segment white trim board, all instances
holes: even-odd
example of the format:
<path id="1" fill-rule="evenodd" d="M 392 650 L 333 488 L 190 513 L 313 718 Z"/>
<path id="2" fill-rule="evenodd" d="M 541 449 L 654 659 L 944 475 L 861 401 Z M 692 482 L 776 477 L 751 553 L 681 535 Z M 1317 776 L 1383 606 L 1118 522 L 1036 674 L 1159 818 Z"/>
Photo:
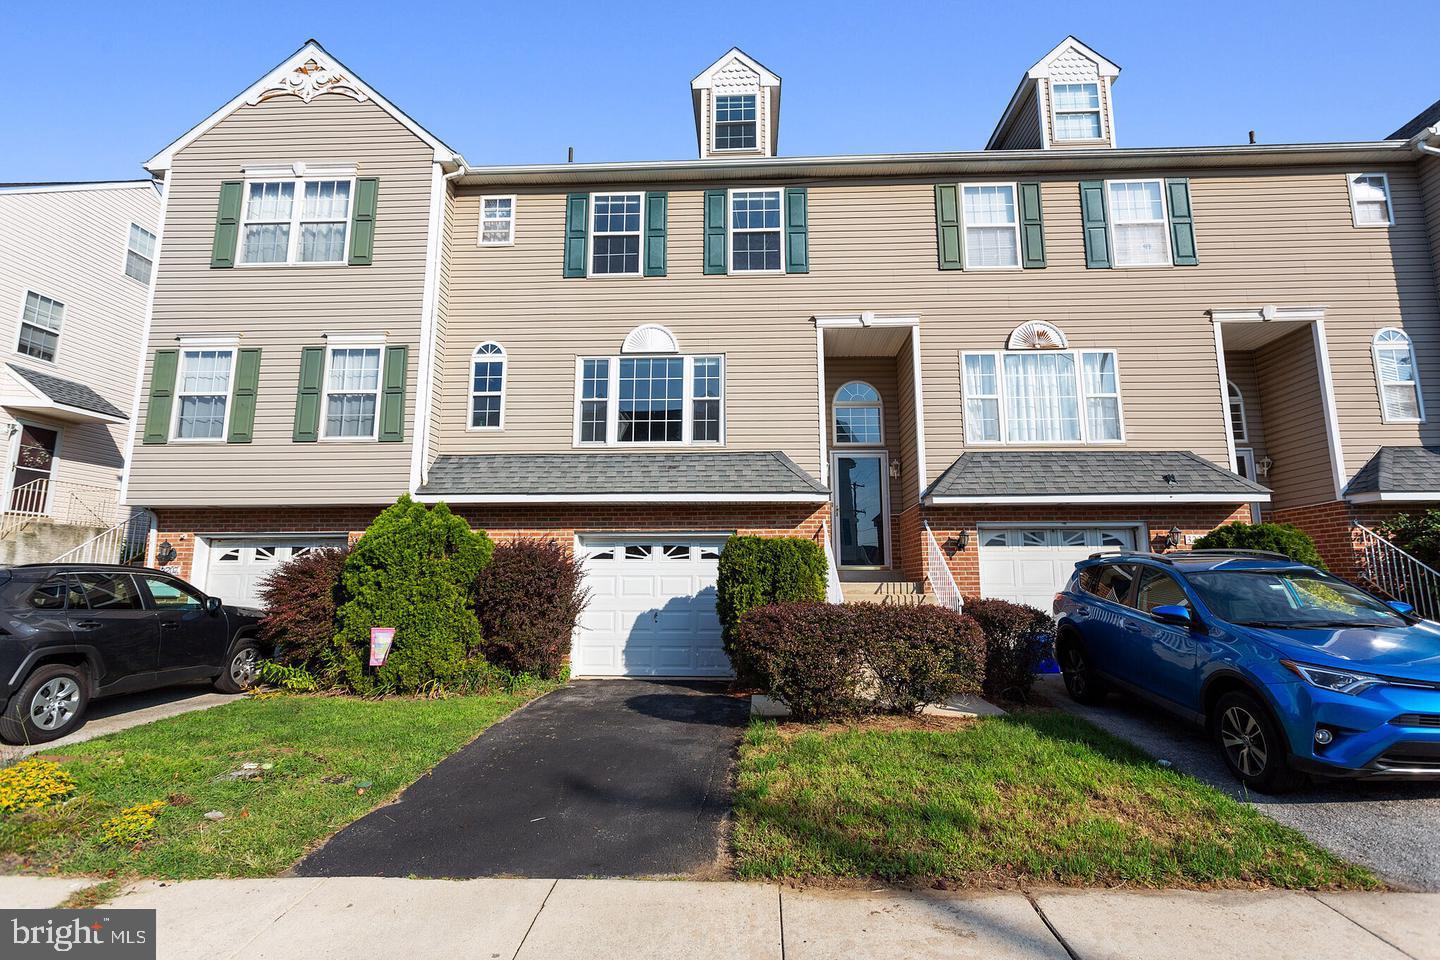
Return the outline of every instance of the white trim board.
<path id="1" fill-rule="evenodd" d="M 1044 504 L 1156 504 L 1160 503 L 1231 504 L 1238 506 L 1251 502 L 1269 502 L 1269 493 L 1242 496 L 1232 494 L 1055 494 L 1033 495 L 986 495 L 962 496 L 930 495 L 923 500 L 925 504 L 934 506 L 982 504 L 996 506 Z M 1048 526 L 1054 524 L 1045 523 L 1036 526 Z"/>
<path id="2" fill-rule="evenodd" d="M 472 504 L 545 503 L 561 504 L 670 503 L 829 503 L 830 493 L 684 493 L 648 492 L 644 493 L 543 494 L 468 494 L 446 495 L 417 493 L 413 498 L 422 503 Z"/>
<path id="3" fill-rule="evenodd" d="M 1371 492 L 1345 495 L 1344 499 L 1351 503 L 1359 504 L 1401 502 L 1427 502 L 1440 501 L 1440 491 L 1418 492 L 1396 491 L 1394 492 Z"/>

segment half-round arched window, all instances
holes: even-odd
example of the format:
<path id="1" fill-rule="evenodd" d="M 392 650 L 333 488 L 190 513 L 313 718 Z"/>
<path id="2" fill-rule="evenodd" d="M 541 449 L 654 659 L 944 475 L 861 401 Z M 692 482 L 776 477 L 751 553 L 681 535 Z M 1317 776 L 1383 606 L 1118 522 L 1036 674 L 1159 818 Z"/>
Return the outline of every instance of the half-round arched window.
<path id="1" fill-rule="evenodd" d="M 471 408 L 469 428 L 475 430 L 503 429 L 504 395 L 506 372 L 506 355 L 504 349 L 496 342 L 485 342 L 478 346 L 472 355 L 471 386 Z"/>
<path id="2" fill-rule="evenodd" d="M 833 403 L 834 441 L 837 445 L 878 445 L 883 442 L 881 398 L 877 390 L 868 383 L 861 381 L 852 381 L 845 384 L 836 391 Z"/>
<path id="3" fill-rule="evenodd" d="M 1248 438 L 1248 433 L 1244 400 L 1242 393 L 1233 381 L 1227 381 L 1228 399 L 1228 407 L 1233 439 L 1237 442 L 1246 442 Z"/>
<path id="4" fill-rule="evenodd" d="M 1372 345 L 1383 418 L 1384 422 L 1419 422 L 1424 420 L 1423 400 L 1419 386 L 1414 349 L 1409 335 L 1397 328 L 1387 327 L 1377 332 Z"/>

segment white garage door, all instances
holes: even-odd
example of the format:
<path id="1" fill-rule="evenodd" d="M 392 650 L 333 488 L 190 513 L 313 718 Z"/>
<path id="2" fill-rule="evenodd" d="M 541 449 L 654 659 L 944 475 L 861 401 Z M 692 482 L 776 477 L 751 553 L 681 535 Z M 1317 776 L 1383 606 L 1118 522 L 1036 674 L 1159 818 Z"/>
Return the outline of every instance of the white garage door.
<path id="1" fill-rule="evenodd" d="M 982 596 L 1026 604 L 1048 612 L 1052 609 L 1054 596 L 1068 582 L 1076 563 L 1100 550 L 1117 548 L 1134 549 L 1137 530 L 1131 527 L 1061 527 L 1003 528 L 982 526 L 979 530 L 980 552 L 980 587 Z"/>
<path id="2" fill-rule="evenodd" d="M 644 539 L 584 538 L 581 543 L 590 597 L 572 649 L 572 672 L 577 676 L 730 676 L 731 668 L 723 650 L 716 606 L 717 563 L 724 538 L 676 536 Z"/>
<path id="3" fill-rule="evenodd" d="M 221 597 L 226 603 L 257 607 L 261 605 L 259 594 L 259 583 L 284 562 L 318 547 L 344 546 L 345 536 L 314 537 L 237 539 L 229 538 L 213 538 L 208 540 L 208 556 L 203 584 L 206 593 Z"/>

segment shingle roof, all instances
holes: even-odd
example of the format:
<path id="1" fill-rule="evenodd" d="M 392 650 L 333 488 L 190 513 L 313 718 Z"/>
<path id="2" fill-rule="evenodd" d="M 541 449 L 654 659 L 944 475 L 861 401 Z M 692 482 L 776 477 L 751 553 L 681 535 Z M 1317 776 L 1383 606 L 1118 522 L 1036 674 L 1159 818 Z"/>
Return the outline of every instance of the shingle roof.
<path id="1" fill-rule="evenodd" d="M 971 451 L 961 455 L 927 490 L 927 497 L 993 497 L 997 503 L 1011 497 L 1060 496 L 1154 497 L 1234 496 L 1236 503 L 1268 497 L 1268 489 L 1234 474 L 1191 453 L 1184 451 L 1093 450 L 1089 451 Z"/>
<path id="2" fill-rule="evenodd" d="M 1412 446 L 1382 446 L 1356 474 L 1344 490 L 1346 495 L 1370 493 L 1429 493 L 1440 490 L 1440 448 Z"/>
<path id="3" fill-rule="evenodd" d="M 826 495 L 826 489 L 781 452 L 596 453 L 578 452 L 554 454 L 447 455 L 438 457 L 419 493 L 423 496 L 570 496 L 702 494 L 749 495 Z"/>
<path id="4" fill-rule="evenodd" d="M 1401 127 L 1389 135 L 1386 139 L 1391 140 L 1407 140 L 1419 133 L 1423 130 L 1440 122 L 1440 99 L 1432 104 Z"/>
<path id="5" fill-rule="evenodd" d="M 128 420 L 127 415 L 86 385 L 49 374 L 23 367 L 13 363 L 7 363 L 10 369 L 54 402 L 67 406 L 86 410 L 106 416 Z"/>

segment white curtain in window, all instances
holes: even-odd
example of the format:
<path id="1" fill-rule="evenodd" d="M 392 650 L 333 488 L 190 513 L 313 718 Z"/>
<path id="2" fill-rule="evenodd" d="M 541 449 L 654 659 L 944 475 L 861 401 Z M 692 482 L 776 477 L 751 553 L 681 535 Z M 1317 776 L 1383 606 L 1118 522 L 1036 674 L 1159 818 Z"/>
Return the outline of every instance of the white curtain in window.
<path id="1" fill-rule="evenodd" d="M 1394 329 L 1381 331 L 1375 339 L 1375 357 L 1386 419 L 1394 421 L 1419 420 L 1421 416 L 1418 389 L 1410 339 L 1402 332 Z"/>
<path id="2" fill-rule="evenodd" d="M 1359 175 L 1351 177 L 1351 187 L 1354 204 L 1356 223 L 1362 225 L 1388 224 L 1390 219 L 1389 203 L 1385 178 L 1377 175 Z"/>
<path id="3" fill-rule="evenodd" d="M 1008 442 L 1042 442 L 1075 441 L 1080 439 L 1079 407 L 1074 358 L 1068 354 L 1033 353 L 1029 354 L 1011 354 L 1004 357 L 1007 435 Z"/>
<path id="4" fill-rule="evenodd" d="M 1013 267 L 1019 264 L 1014 189 L 1011 185 L 978 185 L 964 187 L 964 220 L 966 227 L 965 247 L 966 265 L 970 267 Z"/>
<path id="5" fill-rule="evenodd" d="M 1170 262 L 1168 243 L 1168 229 L 1159 181 L 1112 182 L 1109 187 L 1115 262 L 1121 266 L 1146 265 L 1162 265 Z"/>
<path id="6" fill-rule="evenodd" d="M 1082 357 L 1084 390 L 1086 398 L 1086 411 L 1088 439 L 1093 441 L 1120 440 L 1120 424 L 1118 386 L 1115 363 L 1115 355 L 1111 353 L 1084 353 Z"/>
<path id="7" fill-rule="evenodd" d="M 973 354 L 964 356 L 965 412 L 968 442 L 997 442 L 1001 440 L 1000 427 L 999 386 L 994 355 L 989 354 Z"/>

